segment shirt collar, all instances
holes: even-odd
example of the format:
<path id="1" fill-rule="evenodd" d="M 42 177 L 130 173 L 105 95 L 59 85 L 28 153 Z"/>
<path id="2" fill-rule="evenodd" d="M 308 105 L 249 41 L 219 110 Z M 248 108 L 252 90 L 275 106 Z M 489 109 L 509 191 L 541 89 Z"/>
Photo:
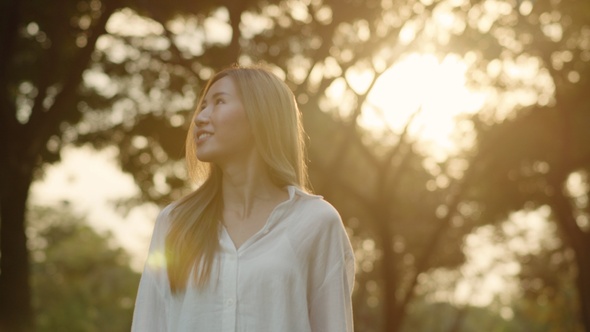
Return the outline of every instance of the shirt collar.
<path id="1" fill-rule="evenodd" d="M 297 196 L 305 198 L 323 198 L 323 196 L 309 193 L 296 186 L 292 185 L 288 185 L 287 188 L 289 196 L 289 201 L 294 200 L 296 195 Z"/>

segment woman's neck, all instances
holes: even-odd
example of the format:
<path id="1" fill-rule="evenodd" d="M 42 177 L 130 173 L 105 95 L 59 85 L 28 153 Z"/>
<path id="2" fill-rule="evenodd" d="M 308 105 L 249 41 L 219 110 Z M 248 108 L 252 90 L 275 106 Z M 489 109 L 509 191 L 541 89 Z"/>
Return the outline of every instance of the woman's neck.
<path id="1" fill-rule="evenodd" d="M 251 215 L 253 210 L 257 208 L 260 204 L 267 204 L 280 198 L 285 194 L 284 190 L 273 183 L 267 170 L 261 159 L 256 158 L 243 165 L 239 165 L 227 166 L 223 168 L 222 193 L 224 208 L 233 214 L 245 219 Z"/>

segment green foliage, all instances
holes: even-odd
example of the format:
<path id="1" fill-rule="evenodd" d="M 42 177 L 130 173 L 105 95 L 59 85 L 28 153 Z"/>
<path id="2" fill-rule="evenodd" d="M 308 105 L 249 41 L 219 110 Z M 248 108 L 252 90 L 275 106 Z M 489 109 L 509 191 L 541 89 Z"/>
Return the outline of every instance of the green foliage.
<path id="1" fill-rule="evenodd" d="M 114 247 L 108 234 L 101 235 L 85 223 L 85 219 L 77 215 L 66 207 L 34 207 L 31 211 L 29 232 L 30 238 L 30 251 L 32 258 L 32 280 L 33 300 L 37 331 L 129 331 L 131 323 L 133 306 L 140 275 L 129 267 L 129 257 L 122 249 Z"/>
<path id="2" fill-rule="evenodd" d="M 482 307 L 477 307 L 466 305 L 458 307 L 449 303 L 441 302 L 431 302 L 418 298 L 412 305 L 407 319 L 402 330 L 404 332 L 419 331 L 440 332 L 455 331 L 453 332 L 484 331 L 497 332 L 514 330 L 514 324 L 507 320 L 502 318 L 499 313 L 490 308 Z"/>

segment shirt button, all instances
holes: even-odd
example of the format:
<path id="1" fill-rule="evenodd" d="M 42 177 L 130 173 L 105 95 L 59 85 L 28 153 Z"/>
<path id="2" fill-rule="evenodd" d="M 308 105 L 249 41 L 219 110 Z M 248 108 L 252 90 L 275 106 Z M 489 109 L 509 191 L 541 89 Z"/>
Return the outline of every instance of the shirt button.
<path id="1" fill-rule="evenodd" d="M 231 298 L 227 300 L 227 306 L 230 307 L 234 304 L 234 300 L 235 299 Z"/>

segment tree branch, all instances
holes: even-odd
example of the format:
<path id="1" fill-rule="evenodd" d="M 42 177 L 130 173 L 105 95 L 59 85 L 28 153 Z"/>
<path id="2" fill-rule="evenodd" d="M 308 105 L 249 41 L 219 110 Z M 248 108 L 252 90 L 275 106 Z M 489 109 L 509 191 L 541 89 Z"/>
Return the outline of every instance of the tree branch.
<path id="1" fill-rule="evenodd" d="M 27 125 L 28 132 L 33 133 L 35 138 L 32 140 L 28 154 L 34 158 L 39 152 L 42 147 L 52 135 L 59 131 L 59 125 L 69 112 L 78 112 L 76 105 L 71 105 L 76 97 L 78 89 L 83 79 L 82 74 L 87 68 L 99 37 L 106 33 L 106 24 L 108 20 L 118 7 L 119 2 L 115 0 L 102 1 L 102 4 L 104 9 L 94 26 L 92 31 L 88 36 L 86 45 L 80 49 L 77 55 L 72 62 L 71 69 L 62 86 L 60 92 L 55 96 L 55 101 L 48 110 L 31 120 Z"/>

